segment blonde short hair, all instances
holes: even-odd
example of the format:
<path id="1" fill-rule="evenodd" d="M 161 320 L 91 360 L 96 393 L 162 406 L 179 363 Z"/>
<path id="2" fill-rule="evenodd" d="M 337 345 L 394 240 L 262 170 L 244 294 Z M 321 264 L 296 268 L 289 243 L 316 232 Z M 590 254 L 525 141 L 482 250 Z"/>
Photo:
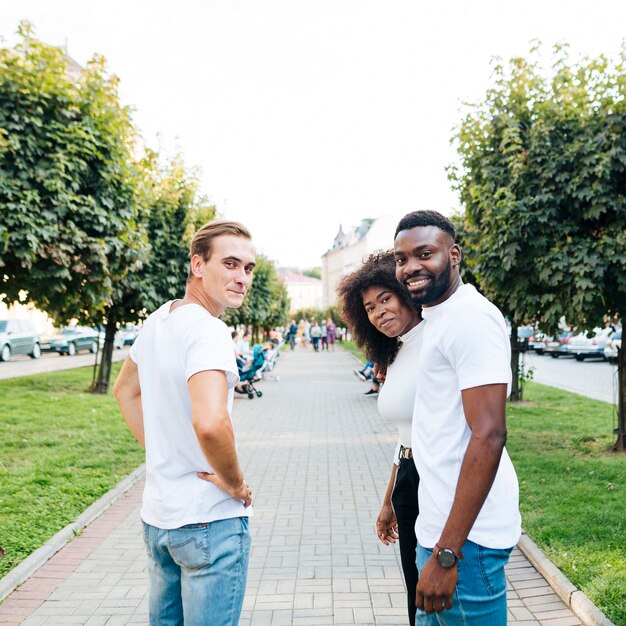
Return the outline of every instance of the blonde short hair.
<path id="1" fill-rule="evenodd" d="M 249 231 L 245 226 L 238 222 L 226 220 L 215 220 L 204 225 L 194 234 L 190 246 L 189 258 L 191 259 L 196 254 L 202 257 L 205 262 L 209 260 L 212 250 L 212 244 L 213 240 L 222 235 L 229 235 L 251 239 L 253 239 Z M 188 282 L 193 276 L 190 266 L 188 276 Z"/>

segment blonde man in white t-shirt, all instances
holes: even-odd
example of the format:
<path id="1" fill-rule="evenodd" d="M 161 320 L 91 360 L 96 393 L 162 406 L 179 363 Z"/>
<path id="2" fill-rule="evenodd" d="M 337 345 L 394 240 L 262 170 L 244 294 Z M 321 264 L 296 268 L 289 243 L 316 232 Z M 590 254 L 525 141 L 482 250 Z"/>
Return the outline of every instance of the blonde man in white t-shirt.
<path id="1" fill-rule="evenodd" d="M 412 430 L 413 457 L 420 477 L 419 494 L 420 512 L 416 522 L 417 562 L 420 576 L 416 589 L 417 625 L 476 626 L 503 626 L 507 621 L 505 567 L 512 547 L 518 542 L 521 530 L 517 476 L 505 448 L 506 436 L 505 407 L 511 380 L 509 340 L 502 313 L 471 286 L 463 284 L 459 274 L 461 252 L 455 241 L 454 227 L 448 219 L 435 211 L 417 211 L 404 217 L 398 225 L 395 239 L 396 277 L 405 287 L 414 303 L 421 306 L 425 324 L 422 348 L 416 366 L 415 375 L 420 382 L 416 393 Z"/>
<path id="2" fill-rule="evenodd" d="M 149 625 L 233 626 L 238 623 L 245 591 L 250 543 L 248 524 L 252 495 L 239 465 L 231 414 L 234 388 L 239 379 L 232 340 L 226 325 L 218 318 L 228 307 L 239 308 L 251 283 L 256 254 L 248 230 L 239 223 L 220 220 L 209 223 L 196 232 L 191 244 L 189 276 L 183 299 L 167 302 L 147 319 L 122 368 L 113 390 L 130 431 L 146 449 L 146 480 L 141 513 L 149 562 Z"/>

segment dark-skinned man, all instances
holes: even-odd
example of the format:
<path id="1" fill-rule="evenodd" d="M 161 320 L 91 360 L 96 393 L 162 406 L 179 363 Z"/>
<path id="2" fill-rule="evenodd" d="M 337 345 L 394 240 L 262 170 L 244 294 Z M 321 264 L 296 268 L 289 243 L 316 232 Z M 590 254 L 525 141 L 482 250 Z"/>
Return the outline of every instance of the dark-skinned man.
<path id="1" fill-rule="evenodd" d="M 507 620 L 505 566 L 512 548 L 521 535 L 518 484 L 516 474 L 505 448 L 506 436 L 505 408 L 511 380 L 509 340 L 503 316 L 496 307 L 460 278 L 461 250 L 455 242 L 455 226 L 446 218 L 435 211 L 416 211 L 405 216 L 398 225 L 394 243 L 397 279 L 404 285 L 416 305 L 421 305 L 425 322 L 424 343 L 415 371 L 420 382 L 415 402 L 412 431 L 413 456 L 420 476 L 419 497 L 420 514 L 416 523 L 417 563 L 420 575 L 416 590 L 416 624 L 423 626 L 504 626 Z"/>

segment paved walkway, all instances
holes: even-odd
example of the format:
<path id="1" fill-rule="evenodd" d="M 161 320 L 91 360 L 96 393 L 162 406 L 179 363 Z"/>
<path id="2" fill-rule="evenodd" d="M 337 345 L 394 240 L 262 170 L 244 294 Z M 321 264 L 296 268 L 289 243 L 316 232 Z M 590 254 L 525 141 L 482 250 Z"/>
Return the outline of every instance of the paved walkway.
<path id="1" fill-rule="evenodd" d="M 385 547 L 375 538 L 374 523 L 387 482 L 396 438 L 392 428 L 377 415 L 375 399 L 361 395 L 367 388 L 352 375 L 353 359 L 346 352 L 318 353 L 298 351 L 282 356 L 276 369 L 282 380 L 260 383 L 265 396 L 260 399 L 237 398 L 234 415 L 245 474 L 256 495 L 255 516 L 252 523 L 253 543 L 248 585 L 241 626 L 282 625 L 402 625 L 408 623 L 397 547 Z M 147 585 L 138 509 L 142 487 L 139 483 L 0 605 L 0 624 L 109 626 L 146 623 Z M 581 624 L 518 550 L 514 551 L 508 567 L 510 626 L 573 626 Z"/>

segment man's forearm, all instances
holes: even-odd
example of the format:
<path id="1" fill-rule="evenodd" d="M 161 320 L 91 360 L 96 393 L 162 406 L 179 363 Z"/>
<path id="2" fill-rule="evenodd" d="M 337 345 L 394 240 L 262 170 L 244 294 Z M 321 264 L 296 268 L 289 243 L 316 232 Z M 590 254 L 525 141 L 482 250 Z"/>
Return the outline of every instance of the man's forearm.
<path id="1" fill-rule="evenodd" d="M 487 437 L 479 437 L 472 435 L 463 460 L 451 511 L 438 543 L 442 547 L 448 547 L 458 553 L 468 536 L 489 493 L 497 472 L 505 442 L 506 436 L 495 433 Z"/>
<path id="2" fill-rule="evenodd" d="M 145 442 L 141 396 L 140 395 L 130 398 L 118 398 L 119 406 L 125 421 L 130 431 L 141 445 L 141 446 L 145 448 Z"/>
<path id="3" fill-rule="evenodd" d="M 129 429 L 141 445 L 145 448 L 145 444 L 143 416 L 141 397 L 141 390 L 138 373 L 138 367 L 128 355 L 123 364 L 120 372 L 113 386 L 113 393 L 120 407 L 122 414 Z"/>
<path id="4" fill-rule="evenodd" d="M 215 473 L 219 475 L 229 486 L 236 487 L 240 486 L 244 480 L 239 464 L 232 425 L 229 415 L 226 413 L 218 419 L 214 420 L 207 426 L 195 426 L 196 433 L 200 445 L 205 457 Z"/>

